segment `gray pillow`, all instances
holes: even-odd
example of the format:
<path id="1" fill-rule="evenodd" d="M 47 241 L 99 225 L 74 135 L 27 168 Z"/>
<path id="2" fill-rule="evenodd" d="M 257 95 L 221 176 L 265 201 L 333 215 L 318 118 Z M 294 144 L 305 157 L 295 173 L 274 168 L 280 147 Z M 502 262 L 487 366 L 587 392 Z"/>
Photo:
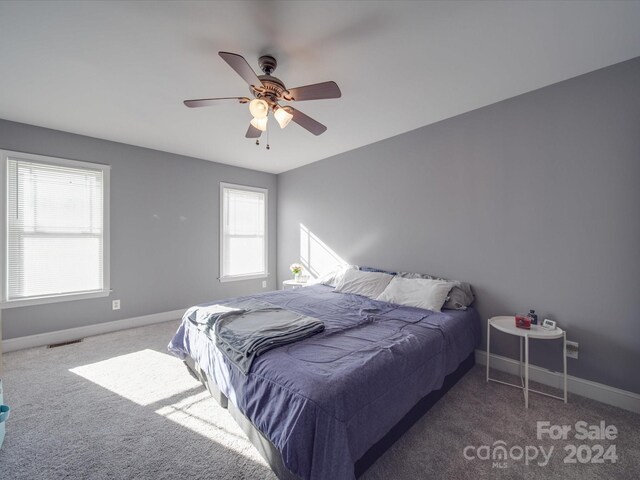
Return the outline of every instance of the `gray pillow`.
<path id="1" fill-rule="evenodd" d="M 396 272 L 393 272 L 380 269 L 374 267 L 360 266 L 355 267 L 361 271 L 367 272 L 371 272 L 384 273 L 391 275 L 396 275 Z"/>
<path id="2" fill-rule="evenodd" d="M 469 283 L 444 279 L 425 274 L 406 272 L 398 272 L 397 276 L 405 278 L 423 278 L 435 280 L 442 280 L 453 284 L 447 299 L 442 308 L 461 310 L 466 310 L 468 306 L 472 304 L 475 299 L 471 286 Z"/>
<path id="3" fill-rule="evenodd" d="M 350 293 L 365 296 L 372 299 L 376 299 L 383 292 L 390 282 L 393 276 L 388 274 L 376 272 L 366 272 L 355 269 L 346 269 L 344 274 L 338 282 L 335 288 L 335 292 L 346 293 Z"/>

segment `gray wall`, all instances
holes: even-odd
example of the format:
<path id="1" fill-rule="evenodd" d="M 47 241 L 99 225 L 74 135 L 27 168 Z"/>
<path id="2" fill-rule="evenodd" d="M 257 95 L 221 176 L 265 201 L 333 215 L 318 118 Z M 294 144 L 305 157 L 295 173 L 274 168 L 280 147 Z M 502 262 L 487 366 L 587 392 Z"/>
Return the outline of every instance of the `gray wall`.
<path id="1" fill-rule="evenodd" d="M 2 312 L 4 339 L 168 311 L 215 299 L 261 291 L 262 279 L 219 283 L 219 181 L 269 188 L 269 270 L 268 289 L 275 289 L 277 176 L 147 149 L 0 120 L 0 149 L 4 149 L 102 163 L 111 165 L 111 278 L 112 296 L 104 298 L 7 309 Z M 121 309 L 115 312 L 111 309 L 111 299 L 121 299 Z"/>
<path id="2" fill-rule="evenodd" d="M 287 266 L 298 259 L 301 223 L 349 263 L 433 274 L 471 282 L 475 288 L 478 308 L 485 322 L 488 317 L 536 309 L 540 316 L 554 318 L 568 331 L 568 338 L 580 342 L 580 359 L 569 361 L 569 374 L 640 393 L 640 310 L 638 304 L 640 285 L 640 57 L 630 61 L 581 76 L 279 175 L 278 222 L 278 280 L 289 277 Z M 562 368 L 559 342 L 536 342 L 532 346 L 532 362 L 556 370 Z M 516 340 L 495 335 L 496 353 L 517 357 Z"/>

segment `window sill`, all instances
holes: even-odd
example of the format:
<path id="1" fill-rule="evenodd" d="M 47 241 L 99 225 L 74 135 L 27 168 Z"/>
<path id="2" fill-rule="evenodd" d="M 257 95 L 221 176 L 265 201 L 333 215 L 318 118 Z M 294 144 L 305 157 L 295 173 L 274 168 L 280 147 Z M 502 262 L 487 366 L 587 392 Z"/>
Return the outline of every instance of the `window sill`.
<path id="1" fill-rule="evenodd" d="M 30 306 L 78 300 L 97 298 L 109 296 L 111 292 L 110 290 L 103 290 L 101 291 L 97 291 L 82 293 L 57 295 L 37 297 L 0 302 L 0 309 L 6 309 L 10 308 Z"/>
<path id="2" fill-rule="evenodd" d="M 270 275 L 267 273 L 260 273 L 262 274 L 242 275 L 222 277 L 218 279 L 222 283 L 238 281 L 245 280 L 249 280 L 266 278 Z"/>

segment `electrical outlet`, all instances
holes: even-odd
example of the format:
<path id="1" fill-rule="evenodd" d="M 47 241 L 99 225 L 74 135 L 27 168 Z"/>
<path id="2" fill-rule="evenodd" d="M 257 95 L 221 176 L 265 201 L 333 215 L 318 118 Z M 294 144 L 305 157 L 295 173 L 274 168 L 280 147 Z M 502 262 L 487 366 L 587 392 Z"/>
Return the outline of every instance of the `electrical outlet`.
<path id="1" fill-rule="evenodd" d="M 262 288 L 266 288 L 267 286 L 267 281 L 262 281 Z"/>
<path id="2" fill-rule="evenodd" d="M 118 300 L 113 300 L 112 303 L 112 310 L 119 310 L 121 305 L 120 302 L 119 298 Z"/>
<path id="3" fill-rule="evenodd" d="M 578 359 L 579 349 L 579 344 L 576 342 L 570 341 L 566 341 L 566 356 L 569 358 Z"/>

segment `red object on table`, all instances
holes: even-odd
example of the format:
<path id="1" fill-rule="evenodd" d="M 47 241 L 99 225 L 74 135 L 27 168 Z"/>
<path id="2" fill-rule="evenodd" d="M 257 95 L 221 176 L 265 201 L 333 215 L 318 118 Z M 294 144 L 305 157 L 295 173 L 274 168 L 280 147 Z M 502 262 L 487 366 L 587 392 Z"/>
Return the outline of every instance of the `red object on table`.
<path id="1" fill-rule="evenodd" d="M 515 323 L 517 328 L 528 329 L 532 328 L 531 327 L 531 319 L 525 315 L 516 315 L 515 318 Z"/>

